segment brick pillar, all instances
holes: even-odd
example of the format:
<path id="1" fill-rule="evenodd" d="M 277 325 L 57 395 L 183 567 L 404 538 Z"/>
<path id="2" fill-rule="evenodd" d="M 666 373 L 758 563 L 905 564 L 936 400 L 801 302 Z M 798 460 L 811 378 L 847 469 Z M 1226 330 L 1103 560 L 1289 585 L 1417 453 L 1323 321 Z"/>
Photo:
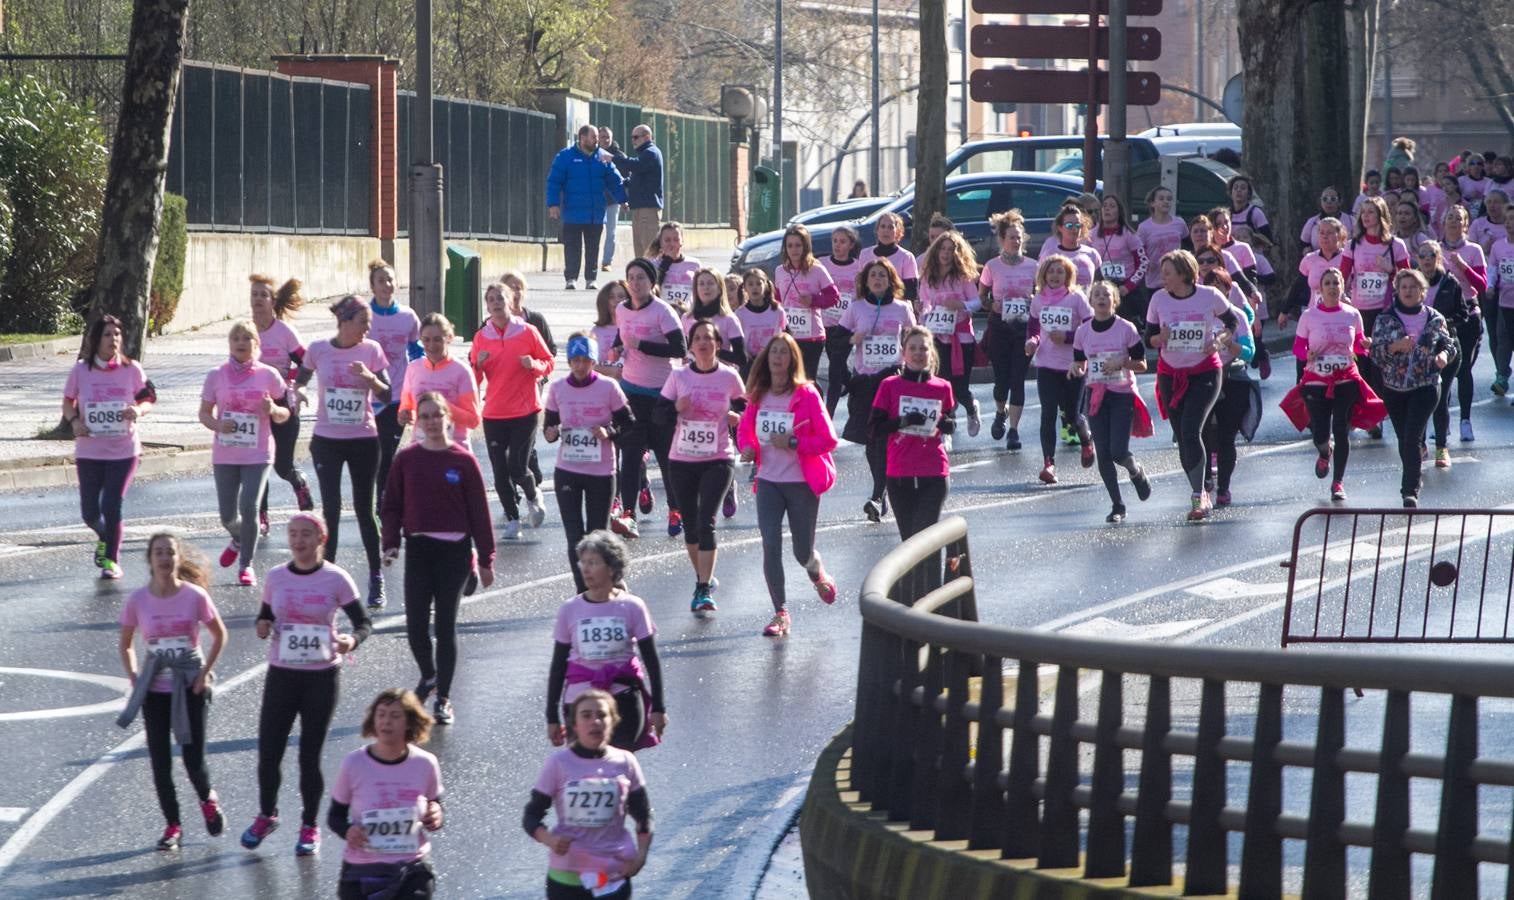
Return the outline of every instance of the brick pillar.
<path id="1" fill-rule="evenodd" d="M 379 55 L 332 54 L 328 55 L 278 55 L 273 57 L 279 73 L 290 76 L 313 77 L 332 81 L 362 84 L 370 87 L 372 133 L 369 141 L 371 150 L 370 233 L 381 241 L 384 258 L 394 260 L 394 243 L 397 233 L 398 192 L 403 188 L 399 175 L 397 139 L 397 59 Z"/>
<path id="2" fill-rule="evenodd" d="M 746 237 L 747 203 L 749 194 L 750 162 L 750 146 L 743 140 L 733 140 L 730 144 L 731 188 L 731 227 L 735 230 L 738 243 Z"/>

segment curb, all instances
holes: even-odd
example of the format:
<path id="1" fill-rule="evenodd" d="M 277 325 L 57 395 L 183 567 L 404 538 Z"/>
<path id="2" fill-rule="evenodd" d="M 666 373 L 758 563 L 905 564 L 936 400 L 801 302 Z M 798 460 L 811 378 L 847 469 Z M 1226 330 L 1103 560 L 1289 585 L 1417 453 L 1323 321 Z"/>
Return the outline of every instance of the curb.
<path id="1" fill-rule="evenodd" d="M 868 804 L 860 803 L 850 784 L 850 725 L 835 737 L 819 757 L 799 820 L 807 888 L 811 897 L 857 900 L 1137 900 L 1182 896 L 1182 882 L 1158 888 L 1129 889 L 1124 878 L 1082 880 L 1081 869 L 1036 870 L 1034 860 L 1000 860 L 995 850 L 967 850 L 967 841 L 934 841 L 930 831 L 910 831 L 906 823 L 889 821 L 885 813 L 871 811 Z"/>
<path id="2" fill-rule="evenodd" d="M 77 335 L 43 341 L 13 344 L 0 346 L 0 363 L 44 357 L 67 352 L 77 352 L 82 336 Z"/>
<path id="3" fill-rule="evenodd" d="M 133 480 L 189 475 L 206 475 L 212 472 L 211 450 L 208 446 L 144 448 Z M 74 457 L 70 456 L 61 461 L 38 465 L 22 465 L 10 468 L 0 468 L 0 493 L 78 486 Z M 308 438 L 302 436 L 296 447 L 296 456 L 308 456 Z"/>

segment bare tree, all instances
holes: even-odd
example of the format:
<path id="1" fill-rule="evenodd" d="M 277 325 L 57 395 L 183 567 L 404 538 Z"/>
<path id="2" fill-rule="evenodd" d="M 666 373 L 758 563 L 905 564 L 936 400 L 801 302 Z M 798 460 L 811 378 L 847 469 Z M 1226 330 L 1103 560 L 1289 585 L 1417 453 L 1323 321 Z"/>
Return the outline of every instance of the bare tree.
<path id="1" fill-rule="evenodd" d="M 1400 0 L 1394 5 L 1392 45 L 1385 48 L 1386 52 L 1413 54 L 1425 81 L 1455 88 L 1455 93 L 1477 104 L 1484 104 L 1514 137 L 1514 27 L 1514 5 L 1473 0 Z"/>
<path id="2" fill-rule="evenodd" d="M 920 22 L 921 68 L 916 131 L 918 161 L 916 175 L 913 209 L 912 245 L 916 254 L 924 250 L 928 239 L 927 221 L 931 214 L 945 211 L 946 114 L 948 90 L 945 0 L 920 0 Z"/>

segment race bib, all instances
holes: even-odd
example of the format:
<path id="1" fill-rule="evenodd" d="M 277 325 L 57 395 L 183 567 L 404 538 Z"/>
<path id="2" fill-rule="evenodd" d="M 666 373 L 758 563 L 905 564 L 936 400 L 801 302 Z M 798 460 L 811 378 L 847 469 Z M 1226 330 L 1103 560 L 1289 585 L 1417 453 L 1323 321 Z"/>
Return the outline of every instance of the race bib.
<path id="1" fill-rule="evenodd" d="M 361 825 L 366 833 L 369 846 L 375 852 L 383 854 L 417 854 L 420 847 L 420 823 L 413 807 L 368 810 L 364 811 Z"/>
<path id="2" fill-rule="evenodd" d="M 576 643 L 579 656 L 588 661 L 601 661 L 627 658 L 631 651 L 631 636 L 624 617 L 591 617 L 579 620 L 576 626 Z"/>
<path id="3" fill-rule="evenodd" d="M 563 787 L 563 803 L 562 814 L 564 823 L 570 827 L 587 828 L 597 828 L 609 825 L 613 822 L 619 805 L 620 795 L 618 781 L 610 778 L 589 778 L 569 781 Z"/>
<path id="4" fill-rule="evenodd" d="M 899 401 L 899 415 L 902 420 L 912 412 L 918 412 L 924 415 L 926 421 L 919 425 L 901 424 L 900 433 L 923 437 L 932 437 L 938 425 L 941 413 L 942 404 L 939 399 L 908 396 L 900 396 Z"/>
<path id="5" fill-rule="evenodd" d="M 603 458 L 603 447 L 593 429 L 581 428 L 579 429 L 562 429 L 560 437 L 559 459 L 564 462 L 583 463 L 600 463 Z"/>
<path id="6" fill-rule="evenodd" d="M 1166 349 L 1176 352 L 1198 353 L 1203 351 L 1207 340 L 1207 330 L 1203 320 L 1180 320 L 1170 324 Z"/>
<path id="7" fill-rule="evenodd" d="M 1028 321 L 1030 302 L 1029 298 L 1017 297 L 1011 297 L 1001 300 L 1002 317 L 1003 321 L 1014 323 L 1024 323 Z"/>
<path id="8" fill-rule="evenodd" d="M 235 424 L 236 430 L 230 433 L 220 432 L 216 438 L 222 446 L 233 447 L 255 448 L 258 444 L 260 417 L 253 413 L 227 411 L 222 413 L 221 419 Z"/>
<path id="9" fill-rule="evenodd" d="M 1109 281 L 1123 283 L 1126 279 L 1126 270 L 1124 264 L 1119 262 L 1109 261 L 1103 263 L 1101 267 L 1101 273 L 1104 279 Z"/>
<path id="10" fill-rule="evenodd" d="M 1349 369 L 1353 362 L 1352 358 L 1344 354 L 1327 354 L 1316 357 L 1313 365 L 1314 373 L 1321 376 L 1330 376 L 1337 372 Z"/>
<path id="11" fill-rule="evenodd" d="M 1107 352 L 1088 357 L 1087 380 L 1090 383 L 1106 384 L 1123 381 L 1125 373 L 1122 362 L 1125 355 L 1118 352 Z"/>
<path id="12" fill-rule="evenodd" d="M 92 436 L 119 436 L 128 434 L 129 424 L 124 414 L 127 402 L 123 400 L 89 402 L 85 406 L 84 417 L 86 425 Z"/>
<path id="13" fill-rule="evenodd" d="M 367 390 L 356 388 L 332 388 L 325 389 L 322 397 L 328 424 L 352 426 L 364 424 L 365 410 L 368 394 Z"/>
<path id="14" fill-rule="evenodd" d="M 280 629 L 279 638 L 279 661 L 288 664 L 303 664 L 329 662 L 331 658 L 330 626 L 318 624 L 283 624 Z"/>
<path id="15" fill-rule="evenodd" d="M 946 338 L 950 337 L 956 329 L 957 316 L 955 311 L 939 307 L 934 307 L 925 311 L 922 317 L 922 323 L 937 337 Z"/>
<path id="16" fill-rule="evenodd" d="M 854 298 L 853 293 L 848 291 L 842 291 L 836 304 L 827 311 L 834 315 L 835 321 L 839 323 L 841 317 L 850 306 Z"/>
<path id="17" fill-rule="evenodd" d="M 718 442 L 719 430 L 725 424 L 717 420 L 688 420 L 680 419 L 678 423 L 676 448 L 680 455 L 698 457 L 714 457 L 718 451 Z"/>
<path id="18" fill-rule="evenodd" d="M 146 639 L 147 652 L 155 656 L 178 657 L 188 655 L 192 649 L 191 637 L 187 635 L 177 635 L 175 636 L 164 636 Z"/>
<path id="19" fill-rule="evenodd" d="M 812 332 L 813 316 L 813 310 L 804 307 L 793 306 L 785 308 L 786 323 L 788 331 L 792 334 L 803 337 L 809 336 Z"/>
<path id="20" fill-rule="evenodd" d="M 1501 281 L 1514 281 L 1514 258 L 1499 259 L 1498 270 Z"/>
<path id="21" fill-rule="evenodd" d="M 685 284 L 663 284 L 662 291 L 665 301 L 671 305 L 678 306 L 687 306 L 691 296 L 691 285 Z"/>
<path id="22" fill-rule="evenodd" d="M 900 345 L 897 335 L 875 335 L 865 337 L 861 345 L 862 351 L 862 359 L 864 367 L 874 370 L 879 370 L 898 365 L 900 361 Z"/>
<path id="23" fill-rule="evenodd" d="M 1386 273 L 1365 271 L 1356 273 L 1357 299 L 1376 299 L 1385 296 L 1389 279 Z"/>
<path id="24" fill-rule="evenodd" d="M 764 441 L 774 435 L 779 434 L 790 434 L 793 430 L 794 416 L 792 412 L 771 410 L 759 410 L 756 417 L 756 432 L 759 439 Z"/>
<path id="25" fill-rule="evenodd" d="M 1039 315 L 1039 324 L 1043 332 L 1057 331 L 1064 332 L 1073 330 L 1073 310 L 1067 307 L 1050 306 L 1042 309 Z"/>

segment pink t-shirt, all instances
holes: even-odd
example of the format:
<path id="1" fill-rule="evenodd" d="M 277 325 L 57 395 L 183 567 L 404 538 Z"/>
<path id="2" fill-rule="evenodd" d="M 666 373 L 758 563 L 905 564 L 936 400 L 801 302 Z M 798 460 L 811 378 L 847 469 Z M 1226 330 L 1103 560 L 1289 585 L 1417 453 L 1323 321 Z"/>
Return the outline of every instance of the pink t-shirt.
<path id="1" fill-rule="evenodd" d="M 429 834 L 420 824 L 430 800 L 439 800 L 443 793 L 438 759 L 432 754 L 414 745 L 408 745 L 406 756 L 398 762 L 386 763 L 375 758 L 366 747 L 351 751 L 343 758 L 331 790 L 332 801 L 349 805 L 349 822 L 366 828 L 371 848 L 356 851 L 343 844 L 343 860 L 349 864 L 402 863 L 423 859 L 431 850 Z"/>
<path id="2" fill-rule="evenodd" d="M 1249 242 L 1254 229 L 1261 229 L 1269 224 L 1267 217 L 1259 205 L 1252 201 L 1239 211 L 1231 209 L 1232 235 L 1236 241 Z"/>
<path id="3" fill-rule="evenodd" d="M 618 336 L 618 328 L 614 323 L 602 326 L 598 325 L 590 327 L 590 332 L 597 345 L 598 357 L 598 362 L 603 365 L 616 365 L 620 363 L 622 352 L 615 347 Z"/>
<path id="4" fill-rule="evenodd" d="M 693 296 L 693 281 L 699 269 L 704 267 L 699 260 L 684 256 L 681 260 L 670 263 L 661 285 L 660 294 L 662 300 L 678 309 L 685 309 L 691 304 Z M 655 267 L 660 268 L 665 257 L 659 255 L 651 261 Z"/>
<path id="5" fill-rule="evenodd" d="M 662 396 L 673 402 L 687 396 L 691 401 L 689 408 L 678 414 L 669 458 L 674 461 L 690 463 L 733 458 L 728 417 L 732 401 L 744 395 L 744 385 L 738 372 L 728 365 L 717 363 L 714 371 L 702 372 L 691 365 L 675 371 L 663 385 Z"/>
<path id="6" fill-rule="evenodd" d="M 775 297 L 786 313 L 787 329 L 797 341 L 816 341 L 825 339 L 824 324 L 819 310 L 812 309 L 811 305 L 827 287 L 831 287 L 834 283 L 829 271 L 823 265 L 815 264 L 806 272 L 794 272 L 781 265 L 777 268 L 774 275 Z"/>
<path id="7" fill-rule="evenodd" d="M 1204 348 L 1224 327 L 1219 317 L 1233 310 L 1226 297 L 1218 289 L 1205 285 L 1197 285 L 1194 294 L 1180 300 L 1164 289 L 1154 293 L 1148 306 L 1146 319 L 1151 325 L 1168 327 L 1169 333 L 1168 342 L 1160 351 L 1161 359 L 1173 368 L 1182 369 L 1198 365 L 1216 354 L 1204 352 Z"/>
<path id="8" fill-rule="evenodd" d="M 628 664 L 636 653 L 636 642 L 655 636 L 656 628 L 644 601 L 633 594 L 621 592 L 602 602 L 591 601 L 583 594 L 578 594 L 561 605 L 556 617 L 553 634 L 556 642 L 569 645 L 568 661 L 595 670 Z M 565 686 L 561 703 L 568 704 L 593 685 L 586 681 Z M 614 692 L 630 689 L 630 685 L 616 685 Z"/>
<path id="9" fill-rule="evenodd" d="M 856 258 L 845 264 L 836 262 L 833 257 L 826 257 L 819 260 L 820 264 L 828 271 L 840 295 L 837 303 L 821 310 L 821 318 L 826 328 L 838 327 L 845 310 L 856 297 L 855 277 L 860 270 L 860 258 Z"/>
<path id="10" fill-rule="evenodd" d="M 1420 204 L 1433 231 L 1438 235 L 1444 234 L 1442 225 L 1445 214 L 1450 206 L 1449 197 L 1442 189 L 1434 185 L 1422 185 L 1419 190 L 1420 194 Z"/>
<path id="11" fill-rule="evenodd" d="M 472 369 L 461 361 L 448 356 L 435 365 L 425 356 L 408 365 L 399 397 L 403 408 L 414 409 L 417 397 L 432 390 L 438 392 L 452 405 L 472 408 L 476 414 L 480 411 L 476 383 Z M 470 428 L 454 422 L 452 428 L 453 440 L 467 448 Z M 421 441 L 423 434 L 421 428 L 412 428 L 413 442 Z"/>
<path id="12" fill-rule="evenodd" d="M 1092 245 L 1102 259 L 1100 274 L 1105 279 L 1122 284 L 1131 283 L 1138 285 L 1144 282 L 1146 269 L 1149 264 L 1144 245 L 1137 233 L 1127 228 L 1109 231 L 1100 228 L 1092 235 Z"/>
<path id="13" fill-rule="evenodd" d="M 1499 308 L 1514 308 L 1514 243 L 1504 236 L 1493 243 L 1488 260 L 1488 274 L 1490 289 L 1497 291 Z"/>
<path id="14" fill-rule="evenodd" d="M 1039 343 L 1034 356 L 1036 367 L 1064 373 L 1072 366 L 1073 358 L 1072 339 L 1078 327 L 1093 316 L 1091 307 L 1082 291 L 1069 291 L 1065 288 L 1044 288 L 1032 300 L 1028 316 L 1039 326 Z M 1058 345 L 1049 339 L 1049 332 L 1060 332 L 1066 339 Z"/>
<path id="15" fill-rule="evenodd" d="M 1161 287 L 1160 270 L 1160 260 L 1166 253 L 1179 249 L 1184 239 L 1188 237 L 1188 229 L 1186 223 L 1175 217 L 1164 223 L 1158 223 L 1150 218 L 1137 225 L 1136 233 L 1144 246 L 1148 263 L 1144 284 L 1149 288 L 1154 289 Z"/>
<path id="16" fill-rule="evenodd" d="M 627 399 L 616 380 L 594 374 L 587 385 L 575 385 L 567 378 L 551 382 L 546 393 L 545 409 L 558 413 L 561 419 L 556 467 L 571 472 L 594 476 L 609 476 L 614 472 L 615 460 L 612 445 L 593 436 L 593 428 L 610 426 L 613 413 L 627 405 Z"/>
<path id="17" fill-rule="evenodd" d="M 71 368 L 64 389 L 64 397 L 77 402 L 79 414 L 90 431 L 88 436 L 75 439 L 75 454 L 78 459 L 111 460 L 131 458 L 139 455 L 141 448 L 136 421 L 124 417 L 124 410 L 148 384 L 145 373 L 136 361 L 120 363 L 108 368 L 93 367 L 81 359 Z"/>
<path id="18" fill-rule="evenodd" d="M 1331 268 L 1341 270 L 1346 257 L 1339 249 L 1334 256 L 1327 258 L 1318 249 L 1302 257 L 1299 263 L 1299 274 L 1306 278 L 1310 293 L 1310 305 L 1316 302 L 1319 296 L 1321 280 L 1325 272 Z"/>
<path id="19" fill-rule="evenodd" d="M 1478 245 L 1464 239 L 1461 243 L 1454 246 L 1448 241 L 1443 244 L 1443 252 L 1459 256 L 1466 265 L 1473 269 L 1483 268 L 1486 272 L 1487 261 L 1483 249 Z M 1460 284 L 1465 294 L 1475 297 L 1477 294 L 1462 268 L 1451 261 L 1447 259 L 1446 268 Z"/>
<path id="20" fill-rule="evenodd" d="M 342 608 L 358 598 L 356 586 L 349 574 L 334 563 L 325 562 L 314 571 L 304 574 L 295 573 L 287 562 L 268 571 L 264 579 L 262 601 L 269 606 L 276 618 L 269 641 L 269 664 L 276 667 L 308 671 L 329 669 L 341 665 L 341 656 L 335 652 L 335 640 L 338 635 L 337 617 Z"/>
<path id="21" fill-rule="evenodd" d="M 746 339 L 740 320 L 733 315 L 716 314 L 706 318 L 716 326 L 720 333 L 723 341 L 722 350 L 728 349 L 733 339 Z M 687 342 L 692 327 L 698 320 L 691 314 L 686 314 L 681 317 L 680 325 Z M 686 360 L 693 358 L 691 349 L 686 352 Z"/>
<path id="22" fill-rule="evenodd" d="M 1338 371 L 1349 370 L 1356 365 L 1354 360 L 1357 350 L 1362 349 L 1363 322 L 1359 311 L 1347 304 L 1341 303 L 1330 309 L 1317 305 L 1311 307 L 1300 316 L 1294 341 L 1302 341 L 1307 351 L 1315 354 L 1316 360 L 1314 366 L 1306 366 L 1305 375 L 1320 378 L 1330 378 Z"/>
<path id="23" fill-rule="evenodd" d="M 1473 221 L 1469 227 L 1467 237 L 1488 252 L 1497 240 L 1506 237 L 1507 231 L 1505 223 L 1494 223 L 1484 215 Z"/>
<path id="24" fill-rule="evenodd" d="M 1030 300 L 1034 293 L 1035 280 L 1038 264 L 1033 258 L 1022 256 L 1019 263 L 1012 265 L 1004 260 L 1001 254 L 991 259 L 984 265 L 979 278 L 980 285 L 989 287 L 991 299 L 1001 304 L 999 318 L 1010 325 L 1022 328 L 1028 320 Z"/>
<path id="25" fill-rule="evenodd" d="M 216 433 L 212 447 L 212 463 L 218 465 L 257 465 L 270 463 L 274 457 L 269 433 L 270 417 L 263 404 L 264 397 L 280 400 L 286 395 L 286 383 L 275 369 L 262 363 L 253 363 L 244 372 L 238 372 L 234 363 L 229 361 L 207 374 L 202 390 L 201 400 L 214 404 L 218 421 L 233 419 L 237 424 L 237 431 L 231 434 Z"/>
<path id="26" fill-rule="evenodd" d="M 1131 393 L 1135 382 L 1135 375 L 1123 366 L 1123 362 L 1130 359 L 1130 348 L 1144 345 L 1137 328 L 1126 319 L 1114 316 L 1111 326 L 1101 332 L 1094 329 L 1094 320 L 1090 319 L 1078 327 L 1073 340 L 1074 349 L 1083 353 L 1088 362 L 1085 380 L 1087 384 L 1103 384 L 1106 389 L 1126 393 Z M 1120 369 L 1112 375 L 1105 374 L 1105 367 L 1111 363 L 1121 363 Z"/>
<path id="27" fill-rule="evenodd" d="M 390 308 L 395 312 L 381 315 L 374 306 L 369 304 L 373 311 L 368 339 L 377 343 L 387 359 L 387 375 L 390 386 L 397 388 L 403 385 L 406 371 L 409 364 L 409 348 L 419 340 L 420 322 L 416 312 L 395 302 Z M 399 402 L 397 393 L 391 402 Z"/>
<path id="28" fill-rule="evenodd" d="M 786 325 L 783 311 L 771 303 L 767 308 L 758 311 L 749 306 L 742 306 L 733 313 L 740 323 L 745 337 L 745 348 L 748 360 L 754 359 L 774 336 L 785 329 Z"/>
<path id="29" fill-rule="evenodd" d="M 380 345 L 371 339 L 365 339 L 349 347 L 339 349 L 329 340 L 315 341 L 307 351 L 306 366 L 315 371 L 319 394 L 317 401 L 317 422 L 313 430 L 314 435 L 335 439 L 352 439 L 378 436 L 372 406 L 372 392 L 367 381 L 351 373 L 348 368 L 353 361 L 362 362 L 371 372 L 380 373 L 390 369 L 389 361 Z"/>
<path id="30" fill-rule="evenodd" d="M 758 406 L 758 419 L 757 436 L 762 443 L 757 478 L 774 483 L 804 483 L 805 479 L 800 465 L 797 451 L 784 446 L 775 446 L 768 442 L 761 426 L 762 421 L 786 423 L 788 427 L 779 430 L 794 434 L 793 421 L 790 406 L 794 398 L 793 392 L 779 396 L 770 392 L 765 394 Z"/>
<path id="31" fill-rule="evenodd" d="M 1300 241 L 1307 244 L 1315 251 L 1319 250 L 1318 227 L 1322 218 L 1332 218 L 1321 214 L 1317 214 L 1307 220 L 1300 233 Z M 1354 231 L 1354 219 L 1349 213 L 1341 212 L 1332 216 L 1340 221 L 1345 229 L 1345 233 L 1350 236 Z"/>
<path id="32" fill-rule="evenodd" d="M 1061 255 L 1068 258 L 1073 264 L 1077 272 L 1077 286 L 1084 290 L 1098 278 L 1101 271 L 1103 261 L 1098 250 L 1086 244 L 1082 244 L 1075 250 L 1070 251 L 1061 247 L 1055 239 L 1048 239 L 1042 247 L 1038 260 L 1044 261 L 1055 255 Z"/>
<path id="33" fill-rule="evenodd" d="M 855 334 L 864 334 L 864 343 L 853 348 L 851 362 L 853 372 L 863 375 L 873 375 L 888 367 L 900 364 L 902 346 L 899 337 L 903 329 L 917 323 L 912 308 L 908 303 L 894 300 L 880 306 L 866 299 L 860 299 L 851 305 L 843 317 L 841 327 Z M 867 338 L 892 338 L 895 352 L 891 355 L 882 352 L 887 341 L 868 341 Z"/>
<path id="34" fill-rule="evenodd" d="M 568 855 L 551 854 L 549 864 L 552 869 L 580 872 L 601 872 L 622 867 L 634 859 L 637 851 L 635 838 L 626 828 L 627 798 L 633 791 L 645 788 L 644 777 L 635 756 L 629 752 L 606 745 L 600 758 L 581 758 L 570 746 L 557 750 L 548 757 L 533 787 L 537 791 L 553 798 L 557 824 L 550 829 L 553 835 L 570 837 L 572 841 Z"/>
<path id="35" fill-rule="evenodd" d="M 1409 253 L 1401 239 L 1393 238 L 1390 245 L 1364 238 L 1348 242 L 1342 252 L 1353 261 L 1353 269 L 1348 292 L 1352 303 L 1358 310 L 1379 310 L 1387 307 L 1392 295 L 1393 273 L 1400 263 L 1409 261 Z"/>
<path id="36" fill-rule="evenodd" d="M 931 329 L 934 338 L 940 343 L 949 343 L 954 333 L 962 344 L 974 342 L 973 315 L 981 306 L 978 290 L 974 281 L 952 279 L 937 285 L 931 285 L 923 279 L 919 286 L 920 321 Z M 944 308 L 945 301 L 953 299 L 961 301 L 966 308 L 955 310 Z"/>
<path id="37" fill-rule="evenodd" d="M 201 623 L 208 624 L 217 619 L 217 611 L 208 593 L 197 585 L 184 582 L 175 594 L 166 598 L 155 595 L 149 587 L 140 588 L 130 594 L 120 614 L 119 625 L 133 627 L 141 635 L 145 653 L 186 653 L 200 647 Z M 173 681 L 172 671 L 164 670 L 153 679 L 149 689 L 156 693 L 171 693 Z"/>
<path id="38" fill-rule="evenodd" d="M 641 309 L 633 309 L 628 302 L 615 306 L 615 319 L 624 349 L 622 378 L 631 384 L 650 389 L 659 389 L 673 369 L 673 359 L 650 356 L 632 347 L 628 337 L 652 343 L 664 343 L 667 333 L 679 330 L 680 323 L 673 309 L 667 302 L 654 298 Z"/>
<path id="39" fill-rule="evenodd" d="M 1428 322 L 1428 306 L 1422 303 L 1413 314 L 1402 310 L 1398 310 L 1398 316 L 1404 326 L 1407 337 L 1412 341 L 1417 342 Z"/>
<path id="40" fill-rule="evenodd" d="M 288 373 L 291 355 L 304 349 L 304 345 L 294 328 L 282 320 L 274 319 L 269 328 L 260 332 L 260 361 L 272 367 L 283 376 Z"/>
<path id="41" fill-rule="evenodd" d="M 950 413 L 956 404 L 950 383 L 936 375 L 920 383 L 901 374 L 888 377 L 882 381 L 874 397 L 873 408 L 884 411 L 889 417 L 902 419 L 909 410 L 920 410 L 927 418 L 926 424 L 918 427 L 929 434 L 912 433 L 913 426 L 903 425 L 888 437 L 886 457 L 886 474 L 890 477 L 945 477 L 949 475 L 949 462 L 940 434 L 936 429 L 940 418 Z"/>
<path id="42" fill-rule="evenodd" d="M 882 259 L 888 261 L 894 268 L 902 281 L 919 278 L 917 261 L 913 255 L 895 245 L 895 250 L 889 255 L 880 255 L 877 251 L 878 245 L 863 249 L 858 257 L 859 271 L 874 259 Z"/>
<path id="43" fill-rule="evenodd" d="M 1457 179 L 1464 200 L 1468 202 L 1481 202 L 1491 188 L 1491 180 L 1485 177 L 1473 180 L 1469 175 L 1459 175 Z"/>

